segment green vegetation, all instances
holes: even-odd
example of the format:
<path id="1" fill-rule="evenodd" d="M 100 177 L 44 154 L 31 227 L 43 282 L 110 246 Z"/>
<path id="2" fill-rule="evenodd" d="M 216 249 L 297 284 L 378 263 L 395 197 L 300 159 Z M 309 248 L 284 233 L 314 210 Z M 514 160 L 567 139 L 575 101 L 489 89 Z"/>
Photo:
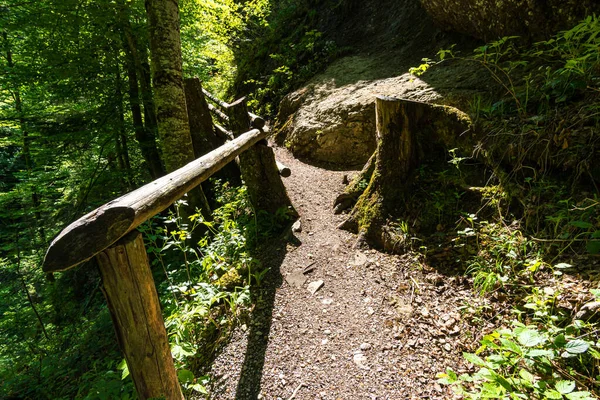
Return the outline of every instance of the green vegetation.
<path id="1" fill-rule="evenodd" d="M 56 276 L 44 276 L 40 264 L 51 239 L 66 225 L 100 205 L 150 181 L 156 172 L 147 156 L 148 147 L 158 148 L 151 81 L 147 18 L 143 1 L 93 1 L 49 0 L 30 2 L 7 0 L 0 3 L 0 294 L 0 398 L 60 399 L 83 398 L 94 399 L 135 398 L 133 386 L 120 355 L 94 261 Z M 215 194 L 215 222 L 177 220 L 171 223 L 158 219 L 152 224 L 154 245 L 149 247 L 181 379 L 188 391 L 201 391 L 201 369 L 211 352 L 196 354 L 203 342 L 217 345 L 250 304 L 250 283 L 259 284 L 264 272 L 249 252 L 284 224 L 285 212 L 273 218 L 251 211 L 242 188 L 226 188 Z M 236 43 L 246 43 L 251 33 L 266 29 L 271 7 L 270 1 L 235 2 L 231 1 L 180 1 L 184 75 L 201 77 L 205 87 L 222 98 L 231 98 L 238 67 L 235 59 Z M 188 239 L 193 225 L 202 230 L 200 247 Z M 140 132 L 151 138 L 143 143 Z"/>
<path id="2" fill-rule="evenodd" d="M 419 250 L 430 264 L 470 276 L 475 290 L 490 301 L 502 305 L 503 312 L 465 308 L 463 313 L 494 322 L 493 329 L 482 325 L 477 346 L 464 353 L 471 369 L 460 375 L 449 369 L 439 378 L 466 398 L 588 399 L 600 396 L 600 327 L 591 305 L 600 300 L 594 269 L 600 249 L 600 168 L 596 157 L 600 143 L 600 18 L 591 15 L 572 29 L 533 45 L 523 44 L 518 37 L 507 37 L 477 48 L 473 54 L 460 57 L 453 48 L 440 51 L 438 61 L 427 60 L 410 72 L 422 75 L 459 57 L 487 70 L 500 89 L 495 95 L 473 97 L 469 111 L 479 134 L 473 155 L 461 147 L 444 152 L 433 151 L 416 172 L 406 214 L 388 226 L 401 247 Z M 50 241 L 64 226 L 100 205 L 152 180 L 162 163 L 153 166 L 146 150 L 157 147 L 146 11 L 142 0 L 4 0 L 0 5 L 0 347 L 0 398 L 51 399 L 135 399 L 135 391 L 117 344 L 94 261 L 55 276 L 42 274 L 40 266 Z M 286 209 L 272 216 L 252 209 L 245 188 L 212 182 L 213 221 L 180 212 L 185 200 L 142 226 L 179 378 L 187 396 L 202 396 L 208 381 L 206 369 L 235 326 L 245 322 L 266 272 L 256 254 L 262 243 L 273 238 L 290 220 Z M 254 111 L 273 116 L 281 99 L 346 51 L 324 35 L 314 0 L 180 1 L 181 29 L 184 75 L 200 77 L 205 87 L 226 101 L 246 94 Z M 345 2 L 325 1 L 318 6 L 342 11 Z M 357 192 L 366 190 L 370 181 L 364 177 L 353 183 Z M 374 214 L 379 206 L 376 198 L 366 208 Z M 580 297 L 572 305 L 568 298 L 575 290 Z"/>
<path id="3" fill-rule="evenodd" d="M 265 213 L 254 214 L 244 187 L 234 188 L 224 185 L 218 190 L 220 207 L 214 210 L 214 220 L 209 222 L 203 220 L 200 214 L 193 214 L 187 222 L 180 212 L 181 206 L 186 205 L 184 200 L 177 202 L 175 209 L 168 217 L 156 217 L 142 227 L 154 269 L 160 298 L 162 302 L 166 325 L 181 382 L 191 395 L 193 391 L 204 393 L 203 383 L 209 378 L 200 374 L 206 370 L 219 347 L 226 340 L 233 327 L 244 319 L 253 302 L 252 287 L 260 285 L 267 271 L 253 255 L 253 250 L 265 239 L 280 231 L 288 219 L 285 211 L 273 216 Z M 197 246 L 189 245 L 194 232 L 202 228 L 209 229 L 211 236 L 203 236 Z"/>
<path id="4" fill-rule="evenodd" d="M 559 33 L 551 39 L 528 46 L 517 37 L 507 37 L 477 48 L 472 56 L 458 57 L 452 49 L 440 51 L 438 63 L 425 59 L 424 64 L 411 70 L 416 76 L 458 58 L 470 61 L 486 69 L 501 88 L 500 95 L 472 99 L 470 113 L 481 135 L 474 154 L 461 157 L 465 150 L 453 149 L 448 156 L 452 170 L 440 168 L 437 178 L 454 189 L 433 193 L 430 202 L 441 228 L 460 215 L 453 234 L 449 234 L 454 265 L 470 276 L 475 290 L 498 306 L 478 311 L 466 305 L 464 312 L 472 316 L 486 314 L 485 321 L 494 321 L 496 329 L 480 334 L 480 346 L 464 353 L 464 358 L 473 368 L 459 376 L 451 367 L 439 374 L 440 382 L 451 386 L 459 396 L 471 399 L 499 398 L 508 399 L 593 399 L 600 395 L 600 353 L 597 317 L 594 312 L 583 312 L 597 301 L 598 289 L 589 266 L 600 251 L 600 208 L 597 169 L 593 166 L 599 132 L 600 19 L 590 16 L 570 30 Z M 473 183 L 481 180 L 474 164 L 488 176 L 483 187 Z M 565 299 L 575 295 L 581 299 L 575 307 Z M 435 250 L 423 248 L 435 263 Z M 431 179 L 431 172 L 423 173 L 424 180 Z M 461 201 L 457 203 L 451 196 L 452 191 Z M 473 195 L 480 200 L 468 204 Z M 575 290 L 573 281 L 581 282 Z"/>

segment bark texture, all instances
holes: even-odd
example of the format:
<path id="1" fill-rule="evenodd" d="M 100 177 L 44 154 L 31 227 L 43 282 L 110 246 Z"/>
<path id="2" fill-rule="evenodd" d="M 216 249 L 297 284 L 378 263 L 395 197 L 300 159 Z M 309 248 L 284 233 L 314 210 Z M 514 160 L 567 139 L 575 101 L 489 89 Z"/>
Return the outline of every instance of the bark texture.
<path id="1" fill-rule="evenodd" d="M 142 67 L 137 48 L 137 41 L 132 31 L 127 14 L 123 10 L 122 18 L 124 41 L 125 64 L 128 78 L 130 107 L 135 136 L 152 179 L 156 179 L 164 174 L 164 171 L 157 147 L 154 129 L 155 129 L 155 120 L 151 121 L 154 111 L 152 110 L 150 117 L 146 117 L 145 125 L 142 114 L 139 85 L 140 79 L 137 77 L 142 75 Z M 153 108 L 154 106 L 151 101 L 147 107 Z"/>
<path id="2" fill-rule="evenodd" d="M 120 347 L 124 354 L 139 397 L 143 399 L 159 398 L 174 399 L 183 399 L 172 357 L 165 328 L 159 301 L 143 241 L 141 233 L 133 231 L 114 245 L 98 255 L 98 262 L 103 284 L 102 289 L 107 301 Z"/>
<path id="3" fill-rule="evenodd" d="M 217 135 L 216 127 L 213 123 L 209 105 L 206 100 L 205 95 L 206 91 L 203 90 L 201 82 L 197 77 L 193 78 L 188 78 L 184 80 L 186 102 L 188 113 L 190 129 L 193 144 L 194 152 L 196 158 L 200 157 L 224 144 L 229 138 L 224 138 Z M 241 184 L 240 171 L 236 163 L 232 162 L 216 173 L 215 177 L 219 179 L 229 181 L 232 185 L 237 185 Z M 203 182 L 203 188 L 209 193 L 214 190 L 208 182 Z"/>
<path id="4" fill-rule="evenodd" d="M 474 138 L 470 118 L 455 108 L 396 98 L 380 96 L 376 97 L 376 133 L 378 145 L 375 155 L 365 166 L 357 178 L 361 180 L 370 175 L 368 184 L 358 199 L 347 220 L 339 227 L 359 233 L 359 245 L 368 244 L 389 251 L 400 251 L 405 248 L 404 241 L 408 235 L 400 229 L 400 225 L 396 223 L 407 213 L 407 202 L 411 196 L 409 192 L 413 178 L 413 172 L 428 152 L 435 146 L 463 148 L 468 152 L 473 150 Z M 338 206 L 362 191 L 355 178 L 346 191 L 347 197 L 342 194 L 338 199 Z"/>
<path id="5" fill-rule="evenodd" d="M 167 171 L 170 172 L 186 164 L 194 159 L 193 149 L 191 139 L 183 84 L 178 2 L 177 0 L 146 0 L 146 5 L 149 21 L 150 42 L 156 113 L 158 124 L 158 130 L 161 142 L 163 157 Z"/>
<path id="6" fill-rule="evenodd" d="M 368 183 L 370 180 L 375 168 L 376 152 L 374 152 L 362 169 L 352 180 L 345 189 L 344 192 L 338 195 L 334 203 L 334 211 L 336 215 L 354 206 L 360 196 L 366 188 Z"/>
<path id="7" fill-rule="evenodd" d="M 215 149 L 223 143 L 216 136 L 214 132 L 214 128 L 210 111 L 202 90 L 202 85 L 199 79 L 197 78 L 188 78 L 184 80 L 184 84 L 187 110 L 188 114 L 190 130 L 195 157 L 197 158 Z"/>
<path id="8" fill-rule="evenodd" d="M 386 223 L 390 216 L 401 214 L 405 199 L 405 188 L 411 172 L 417 162 L 417 151 L 415 143 L 415 129 L 421 121 L 426 106 L 422 103 L 381 96 L 376 98 L 376 120 L 378 144 L 375 162 L 375 167 L 368 186 L 359 199 L 349 219 L 344 223 L 343 227 L 357 231 L 359 235 L 359 240 L 365 241 L 378 247 L 389 248 L 393 239 L 386 234 Z"/>
<path id="9" fill-rule="evenodd" d="M 167 172 L 172 172 L 194 160 L 194 151 L 191 137 L 184 90 L 179 22 L 178 0 L 146 0 L 146 7 L 149 23 L 150 43 L 154 89 L 154 99 L 163 159 Z M 211 220 L 210 208 L 201 186 L 188 193 L 188 198 L 190 207 L 184 212 L 191 213 L 198 207 L 206 220 Z"/>

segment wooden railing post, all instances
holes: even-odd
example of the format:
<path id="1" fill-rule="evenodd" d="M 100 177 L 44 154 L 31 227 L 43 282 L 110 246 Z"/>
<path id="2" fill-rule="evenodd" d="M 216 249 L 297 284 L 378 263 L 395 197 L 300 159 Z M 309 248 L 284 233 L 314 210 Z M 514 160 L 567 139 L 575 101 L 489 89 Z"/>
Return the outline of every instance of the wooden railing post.
<path id="1" fill-rule="evenodd" d="M 256 210 L 263 210 L 275 215 L 279 208 L 288 208 L 295 213 L 280 176 L 273 151 L 268 145 L 266 140 L 262 140 L 247 151 L 239 155 L 242 177 L 246 184 L 251 202 Z M 237 137 L 251 128 L 251 119 L 248 112 L 244 97 L 227 106 L 230 128 L 234 136 Z"/>
<path id="2" fill-rule="evenodd" d="M 125 356 L 130 374 L 134 382 L 139 398 L 143 400 L 152 398 L 183 399 L 170 349 L 158 298 L 141 233 L 133 231 L 96 256 L 102 279 L 102 290 L 107 300 L 119 344 Z"/>
<path id="3" fill-rule="evenodd" d="M 199 78 L 188 78 L 184 79 L 184 86 L 186 98 L 186 103 L 191 134 L 195 157 L 197 158 L 215 149 L 224 143 L 215 136 L 213 123 L 208 104 L 205 98 Z"/>
<path id="4" fill-rule="evenodd" d="M 209 105 L 206 100 L 205 95 L 205 91 L 199 78 L 185 78 L 184 83 L 186 102 L 195 158 L 198 158 L 217 148 L 225 143 L 228 139 L 218 135 L 215 124 L 213 122 Z M 238 166 L 233 161 L 216 173 L 214 177 L 228 181 L 235 185 L 241 184 L 240 173 Z M 215 189 L 208 181 L 203 183 L 203 190 L 208 190 Z"/>

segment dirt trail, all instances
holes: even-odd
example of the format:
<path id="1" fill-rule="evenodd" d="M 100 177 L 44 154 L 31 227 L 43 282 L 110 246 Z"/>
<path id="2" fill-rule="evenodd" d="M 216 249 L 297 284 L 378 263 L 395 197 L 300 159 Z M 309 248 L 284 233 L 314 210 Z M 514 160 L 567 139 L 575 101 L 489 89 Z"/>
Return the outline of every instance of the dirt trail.
<path id="1" fill-rule="evenodd" d="M 305 164 L 295 159 L 285 149 L 276 149 L 278 159 L 292 168 L 292 176 L 284 179 L 289 195 L 301 216 L 302 232 L 292 232 L 283 242 L 271 244 L 265 251 L 263 262 L 272 269 L 257 296 L 258 302 L 250 321 L 238 328 L 212 367 L 211 399 L 218 399 L 448 399 L 452 394 L 435 382 L 435 375 L 449 365 L 460 372 L 463 367 L 460 354 L 464 350 L 460 342 L 470 341 L 458 308 L 477 302 L 459 277 L 444 276 L 410 256 L 391 256 L 371 250 L 363 251 L 352 249 L 356 236 L 336 228 L 345 216 L 332 214 L 333 199 L 343 188 L 343 176 L 349 172 L 328 170 Z M 308 280 L 300 287 L 291 286 L 285 279 L 288 275 L 310 265 L 314 269 L 305 275 Z M 323 280 L 323 287 L 313 295 L 307 289 L 308 283 Z"/>

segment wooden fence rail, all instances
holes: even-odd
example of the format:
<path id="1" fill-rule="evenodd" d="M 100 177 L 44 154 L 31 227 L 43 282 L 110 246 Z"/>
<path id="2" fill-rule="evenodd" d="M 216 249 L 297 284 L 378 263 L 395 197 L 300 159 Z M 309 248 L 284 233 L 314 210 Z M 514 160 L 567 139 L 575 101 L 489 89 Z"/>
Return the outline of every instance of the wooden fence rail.
<path id="1" fill-rule="evenodd" d="M 254 209 L 273 212 L 281 207 L 292 207 L 280 177 L 290 173 L 276 163 L 272 149 L 268 147 L 265 139 L 269 133 L 262 118 L 247 112 L 244 99 L 228 104 L 205 92 L 206 96 L 223 110 L 219 115 L 214 105 L 211 111 L 226 122 L 232 131 L 208 121 L 227 140 L 224 144 L 175 171 L 105 204 L 69 225 L 53 240 L 46 253 L 42 269 L 47 272 L 66 271 L 96 256 L 102 280 L 102 290 L 106 298 L 119 344 L 123 353 L 140 399 L 160 398 L 183 399 L 169 346 L 159 301 L 141 234 L 134 230 L 141 224 L 168 207 L 176 200 L 237 158 Z M 194 115 L 198 121 L 205 116 Z M 191 83 L 201 86 L 198 80 Z M 188 107 L 189 114 L 195 107 Z"/>

